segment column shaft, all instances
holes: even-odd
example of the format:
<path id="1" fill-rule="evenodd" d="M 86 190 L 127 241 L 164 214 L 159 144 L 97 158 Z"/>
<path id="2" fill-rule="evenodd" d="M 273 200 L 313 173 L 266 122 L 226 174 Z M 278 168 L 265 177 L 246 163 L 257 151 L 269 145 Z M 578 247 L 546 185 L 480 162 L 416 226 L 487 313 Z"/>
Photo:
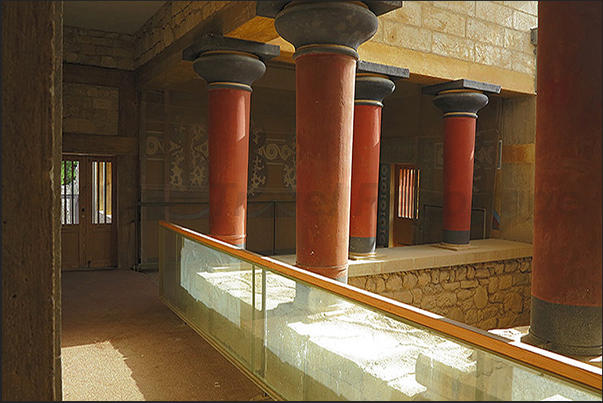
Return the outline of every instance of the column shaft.
<path id="1" fill-rule="evenodd" d="M 488 104 L 489 97 L 484 93 L 500 93 L 500 86 L 491 84 L 462 79 L 456 81 L 429 86 L 422 89 L 422 93 L 437 94 L 433 99 L 434 105 L 444 112 L 444 159 L 443 220 L 443 240 L 442 244 L 446 246 L 463 247 L 470 245 L 471 214 L 473 178 L 474 153 L 476 129 L 477 112 Z"/>
<path id="2" fill-rule="evenodd" d="M 469 244 L 470 240 L 471 214 L 475 142 L 476 124 L 476 118 L 464 116 L 451 116 L 444 119 L 444 172 L 443 207 L 443 242 L 450 244 Z"/>
<path id="3" fill-rule="evenodd" d="M 263 75 L 266 69 L 264 61 L 280 54 L 279 46 L 210 34 L 206 34 L 183 51 L 183 59 L 194 62 L 192 66 L 196 73 L 207 82 L 208 100 L 209 195 L 210 207 L 210 235 L 244 249 L 246 242 L 247 185 L 251 86 L 254 81 Z"/>
<path id="4" fill-rule="evenodd" d="M 296 57 L 297 192 L 296 237 L 297 266 L 347 283 L 350 200 L 354 86 L 356 59 L 347 55 L 335 53 L 309 53 Z"/>
<path id="5" fill-rule="evenodd" d="M 377 204 L 378 195 L 379 163 L 382 107 L 380 105 L 356 104 L 354 108 L 354 125 L 351 184 L 350 247 L 350 254 L 365 255 L 374 253 L 376 248 Z"/>
<path id="6" fill-rule="evenodd" d="M 209 96 L 209 131 L 208 135 L 209 155 L 210 235 L 237 246 L 244 247 L 246 238 L 247 183 L 248 165 L 249 133 L 250 91 L 242 89 L 222 88 L 210 88 L 208 92 Z"/>
<path id="7" fill-rule="evenodd" d="M 541 2 L 539 6 L 537 88 L 538 92 L 535 164 L 534 236 L 533 245 L 532 302 L 530 336 L 532 341 L 556 352 L 579 355 L 600 355 L 602 343 L 602 185 L 602 103 L 601 2 Z"/>

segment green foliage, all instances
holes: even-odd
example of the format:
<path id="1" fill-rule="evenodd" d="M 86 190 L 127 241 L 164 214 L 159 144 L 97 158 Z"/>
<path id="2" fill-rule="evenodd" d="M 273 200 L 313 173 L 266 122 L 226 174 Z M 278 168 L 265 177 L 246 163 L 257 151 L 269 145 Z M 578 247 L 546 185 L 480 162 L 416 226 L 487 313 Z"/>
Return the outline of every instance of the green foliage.
<path id="1" fill-rule="evenodd" d="M 71 184 L 75 178 L 75 175 L 77 171 L 78 161 L 64 161 L 61 165 L 61 184 L 62 186 Z"/>

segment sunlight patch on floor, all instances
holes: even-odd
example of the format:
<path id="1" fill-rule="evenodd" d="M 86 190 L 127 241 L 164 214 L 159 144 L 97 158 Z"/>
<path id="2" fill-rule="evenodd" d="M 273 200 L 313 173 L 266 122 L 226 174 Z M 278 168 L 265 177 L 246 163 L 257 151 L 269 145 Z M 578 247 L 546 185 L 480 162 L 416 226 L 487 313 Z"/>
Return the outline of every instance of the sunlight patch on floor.
<path id="1" fill-rule="evenodd" d="M 143 395 L 138 388 L 135 381 L 132 377 L 132 372 L 125 362 L 125 357 L 110 344 L 109 340 L 93 344 L 61 348 L 62 370 L 63 401 L 88 401 L 97 400 L 99 396 L 103 396 L 103 400 L 128 401 L 138 401 L 145 400 Z"/>

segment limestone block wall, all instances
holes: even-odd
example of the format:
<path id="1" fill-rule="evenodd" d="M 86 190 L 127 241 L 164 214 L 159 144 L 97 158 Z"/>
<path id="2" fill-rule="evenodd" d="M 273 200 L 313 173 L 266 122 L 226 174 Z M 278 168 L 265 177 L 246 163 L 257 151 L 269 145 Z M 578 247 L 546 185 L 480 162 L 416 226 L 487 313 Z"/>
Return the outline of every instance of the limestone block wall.
<path id="1" fill-rule="evenodd" d="M 361 58 L 371 61 L 408 67 L 413 75 L 451 80 L 461 77 L 500 84 L 506 90 L 534 94 L 535 54 L 531 39 L 531 29 L 537 27 L 537 1 L 404 1 L 402 7 L 379 16 L 379 27 L 375 35 L 358 49 Z M 142 66 L 176 41 L 191 41 L 198 33 L 211 31 L 242 38 L 273 43 L 281 46 L 281 55 L 292 55 L 294 50 L 291 44 L 278 36 L 271 20 L 263 17 L 256 18 L 255 2 L 209 1 L 169 1 L 135 33 L 135 67 Z M 487 69 L 475 69 L 476 64 Z"/>
<path id="2" fill-rule="evenodd" d="M 63 62 L 88 65 L 126 70 L 134 70 L 135 66 L 134 61 L 134 36 L 119 33 L 65 26 L 63 38 Z"/>
<path id="3" fill-rule="evenodd" d="M 529 325 L 531 300 L 531 257 L 506 260 L 399 272 L 352 277 L 347 280 L 349 284 L 386 297 L 427 310 L 446 317 L 484 330 Z"/>
<path id="4" fill-rule="evenodd" d="M 108 135 L 118 135 L 119 108 L 119 89 L 115 87 L 82 84 L 78 83 L 69 83 L 65 82 L 63 85 L 63 131 L 67 133 L 74 133 Z"/>
<path id="5" fill-rule="evenodd" d="M 136 67 L 145 63 L 158 54 L 173 42 L 178 39 L 191 30 L 211 15 L 225 6 L 229 1 L 167 1 L 135 34 L 136 42 L 135 40 L 134 56 Z"/>
<path id="6" fill-rule="evenodd" d="M 379 18 L 379 27 L 377 33 L 371 40 L 383 44 L 480 64 L 488 65 L 527 74 L 535 74 L 535 60 L 534 47 L 530 42 L 530 29 L 537 27 L 537 1 L 403 1 L 403 7 L 385 14 Z"/>

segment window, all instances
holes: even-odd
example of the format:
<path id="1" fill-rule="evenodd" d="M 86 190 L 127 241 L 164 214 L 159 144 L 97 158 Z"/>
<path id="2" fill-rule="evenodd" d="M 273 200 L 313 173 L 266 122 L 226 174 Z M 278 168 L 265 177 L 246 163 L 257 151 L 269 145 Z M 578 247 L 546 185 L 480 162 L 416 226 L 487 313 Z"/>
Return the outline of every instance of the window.
<path id="1" fill-rule="evenodd" d="M 106 162 L 92 161 L 92 224 L 110 224 L 112 219 L 112 169 L 111 162 Z"/>
<path id="2" fill-rule="evenodd" d="M 63 160 L 61 167 L 61 225 L 72 225 L 79 224 L 79 192 L 79 162 L 72 160 Z"/>
<path id="3" fill-rule="evenodd" d="M 419 177 L 419 171 L 416 167 L 408 165 L 397 166 L 398 171 L 397 174 L 398 181 L 397 185 L 398 203 L 398 209 L 397 214 L 398 218 L 415 219 L 417 218 L 416 206 L 417 202 Z"/>

